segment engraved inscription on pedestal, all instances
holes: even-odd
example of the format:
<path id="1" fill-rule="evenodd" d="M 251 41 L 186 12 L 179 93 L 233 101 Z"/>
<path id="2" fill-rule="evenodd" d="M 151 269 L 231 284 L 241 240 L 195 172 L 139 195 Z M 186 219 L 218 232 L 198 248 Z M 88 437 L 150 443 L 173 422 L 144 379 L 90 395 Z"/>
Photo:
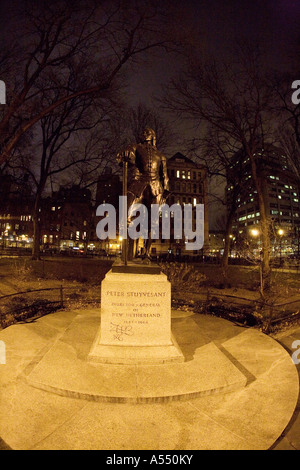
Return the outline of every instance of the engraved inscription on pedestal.
<path id="1" fill-rule="evenodd" d="M 90 358 L 99 360 L 107 358 L 118 363 L 127 362 L 134 362 L 136 358 L 140 364 L 144 358 L 147 362 L 156 361 L 183 361 L 184 359 L 171 333 L 171 286 L 166 276 L 162 273 L 156 275 L 150 274 L 117 273 L 110 271 L 102 282 L 101 287 L 101 322 L 100 331 L 90 354 Z"/>
<path id="2" fill-rule="evenodd" d="M 170 284 L 164 274 L 154 275 L 142 275 L 109 273 L 106 278 L 102 283 L 101 290 L 101 335 L 100 344 L 107 345 L 107 344 L 133 346 L 164 345 L 171 345 L 171 295 Z"/>

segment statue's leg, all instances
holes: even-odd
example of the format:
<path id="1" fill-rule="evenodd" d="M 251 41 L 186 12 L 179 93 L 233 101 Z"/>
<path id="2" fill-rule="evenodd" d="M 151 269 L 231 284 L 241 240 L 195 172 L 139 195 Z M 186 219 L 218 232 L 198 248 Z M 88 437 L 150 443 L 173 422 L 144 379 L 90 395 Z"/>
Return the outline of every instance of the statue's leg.
<path id="1" fill-rule="evenodd" d="M 142 202 L 142 196 L 139 197 L 135 194 L 140 190 L 139 185 L 136 184 L 136 187 L 134 187 L 134 192 L 128 191 L 127 198 L 127 203 L 129 212 L 128 213 L 128 225 L 129 225 L 132 219 L 131 213 L 130 212 L 130 208 L 132 204 L 138 204 Z M 129 237 L 128 236 L 127 245 L 127 257 L 128 261 L 132 261 L 134 259 L 136 252 L 137 245 L 136 240 L 134 240 Z"/>
<path id="2" fill-rule="evenodd" d="M 151 233 L 151 204 L 156 204 L 160 206 L 163 204 L 163 200 L 162 193 L 159 193 L 154 196 L 152 196 L 148 209 L 148 239 L 146 242 L 146 255 L 145 253 L 146 258 L 151 259 L 151 248 L 152 244 Z"/>
<path id="3" fill-rule="evenodd" d="M 151 248 L 152 244 L 151 233 L 151 205 L 154 204 L 161 206 L 162 202 L 162 194 L 158 193 L 160 194 L 154 195 L 153 194 L 149 197 L 147 206 L 148 212 L 148 239 L 146 240 L 145 249 L 145 257 L 149 259 L 151 259 Z"/>

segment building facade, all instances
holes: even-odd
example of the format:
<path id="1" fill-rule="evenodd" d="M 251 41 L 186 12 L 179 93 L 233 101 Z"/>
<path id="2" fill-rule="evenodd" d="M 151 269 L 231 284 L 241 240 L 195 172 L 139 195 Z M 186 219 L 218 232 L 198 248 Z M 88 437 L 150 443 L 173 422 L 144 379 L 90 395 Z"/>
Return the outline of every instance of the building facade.
<path id="1" fill-rule="evenodd" d="M 57 251 L 72 251 L 91 249 L 95 247 L 94 241 L 95 239 L 94 214 L 94 210 L 91 199 L 91 192 L 87 189 L 83 189 L 76 185 L 69 188 L 62 187 L 50 197 L 43 199 L 41 206 L 40 216 L 41 238 L 41 244 L 46 248 Z"/>
<path id="2" fill-rule="evenodd" d="M 97 184 L 95 202 L 93 203 L 91 193 L 88 189 L 83 189 L 75 185 L 69 188 L 61 187 L 50 196 L 42 199 L 39 211 L 40 235 L 40 245 L 42 250 L 67 253 L 90 250 L 96 252 L 109 255 L 120 255 L 122 247 L 122 242 L 117 232 L 116 239 L 98 240 L 96 233 L 96 226 L 100 219 L 96 215 L 97 207 L 104 203 L 111 204 L 115 207 L 118 218 L 119 197 L 122 193 L 122 183 L 119 176 L 108 171 L 99 177 Z M 170 239 L 153 240 L 151 247 L 151 256 L 156 257 L 167 257 L 171 259 L 179 259 L 183 256 L 201 256 L 205 253 L 209 240 L 208 230 L 207 191 L 207 180 L 206 169 L 189 159 L 181 153 L 177 153 L 167 161 L 167 165 L 170 187 L 166 202 L 170 207 L 174 204 L 180 204 L 182 212 L 185 205 L 204 204 L 204 247 L 200 250 L 187 250 L 184 235 L 184 224 L 182 228 L 182 239 L 174 239 L 174 231 L 171 212 L 171 228 Z M 33 236 L 33 217 L 34 197 L 32 194 L 29 198 L 21 197 L 16 204 L 16 198 L 3 202 L 0 214 L 0 233 L 3 246 L 24 246 L 31 247 Z M 139 254 L 143 254 L 144 248 L 143 240 L 138 240 L 137 249 Z M 195 211 L 193 211 L 193 231 L 196 227 Z"/>
<path id="3" fill-rule="evenodd" d="M 276 244 L 280 243 L 283 254 L 289 255 L 299 251 L 300 221 L 299 186 L 299 182 L 290 165 L 287 157 L 281 149 L 273 145 L 265 145 L 255 154 L 258 171 L 264 182 L 263 189 L 265 208 L 270 220 L 271 239 L 273 240 L 273 251 L 276 255 Z M 252 180 L 250 160 L 240 152 L 233 157 L 231 171 L 241 173 L 241 181 L 239 181 L 240 191 L 236 192 L 233 181 L 235 179 L 231 177 L 226 189 L 227 199 L 230 203 L 233 191 L 237 196 L 237 208 L 232 230 L 237 242 L 242 239 L 250 239 L 256 236 L 259 244 L 260 216 L 257 193 Z"/>
<path id="4" fill-rule="evenodd" d="M 0 246 L 3 248 L 15 247 L 16 248 L 30 248 L 33 238 L 33 225 L 32 216 L 34 201 L 28 179 L 25 175 L 22 180 L 18 180 L 9 175 L 0 175 Z"/>
<path id="5" fill-rule="evenodd" d="M 195 250 L 191 251 L 186 249 L 186 241 L 184 237 L 180 240 L 174 240 L 174 231 L 171 224 L 171 236 L 170 240 L 158 240 L 153 242 L 152 247 L 152 255 L 163 256 L 167 255 L 171 258 L 178 258 L 187 256 L 192 257 L 199 257 L 206 253 L 208 249 L 209 240 L 208 217 L 208 192 L 207 171 L 205 167 L 197 164 L 179 152 L 167 160 L 167 166 L 170 185 L 170 193 L 167 198 L 166 202 L 170 207 L 174 204 L 179 204 L 183 210 L 185 204 L 190 204 L 194 206 L 197 204 L 204 204 L 204 247 L 200 250 Z M 195 221 L 194 219 L 194 229 L 195 231 Z M 193 213 L 195 219 L 195 210 Z"/>

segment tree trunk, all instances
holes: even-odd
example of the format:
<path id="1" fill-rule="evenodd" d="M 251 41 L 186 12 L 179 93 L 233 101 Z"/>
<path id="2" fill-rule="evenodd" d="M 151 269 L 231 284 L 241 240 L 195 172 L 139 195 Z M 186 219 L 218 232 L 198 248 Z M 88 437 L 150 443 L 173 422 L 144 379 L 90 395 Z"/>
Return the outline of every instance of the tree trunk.
<path id="1" fill-rule="evenodd" d="M 225 235 L 224 250 L 223 255 L 221 261 L 221 269 L 224 286 L 228 285 L 228 261 L 230 249 L 230 244 L 231 242 L 230 237 L 235 210 L 231 210 L 229 214 L 228 215 L 226 226 Z"/>
<path id="2" fill-rule="evenodd" d="M 270 292 L 271 282 L 270 255 L 270 221 L 266 211 L 263 188 L 263 182 L 258 174 L 256 162 L 254 157 L 253 152 L 249 151 L 248 155 L 250 159 L 251 163 L 252 175 L 255 186 L 257 192 L 260 214 L 261 233 L 262 247 L 261 269 L 262 273 L 262 279 L 261 294 Z"/>
<path id="3" fill-rule="evenodd" d="M 262 294 L 269 291 L 271 286 L 271 280 L 270 257 L 270 242 L 269 225 L 269 221 L 266 215 L 265 207 L 263 204 L 263 215 L 262 212 L 262 208 L 260 205 L 261 221 L 262 247 L 262 267 L 261 265 L 262 273 Z"/>
<path id="4" fill-rule="evenodd" d="M 34 260 L 39 260 L 40 258 L 40 231 L 39 210 L 40 196 L 41 195 L 37 194 L 35 200 L 33 218 L 33 224 L 34 232 L 33 237 L 32 258 Z"/>

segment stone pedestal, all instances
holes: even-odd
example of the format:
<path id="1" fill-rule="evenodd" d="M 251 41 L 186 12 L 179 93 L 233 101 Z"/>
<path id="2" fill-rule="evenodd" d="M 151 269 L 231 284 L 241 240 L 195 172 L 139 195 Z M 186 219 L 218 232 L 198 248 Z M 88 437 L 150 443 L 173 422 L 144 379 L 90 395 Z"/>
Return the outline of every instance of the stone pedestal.
<path id="1" fill-rule="evenodd" d="M 101 284 L 101 327 L 89 356 L 89 361 L 118 363 L 122 364 L 131 363 L 146 363 L 183 362 L 184 358 L 171 333 L 171 285 L 164 273 L 154 274 L 140 274 L 116 272 L 110 270 Z"/>

